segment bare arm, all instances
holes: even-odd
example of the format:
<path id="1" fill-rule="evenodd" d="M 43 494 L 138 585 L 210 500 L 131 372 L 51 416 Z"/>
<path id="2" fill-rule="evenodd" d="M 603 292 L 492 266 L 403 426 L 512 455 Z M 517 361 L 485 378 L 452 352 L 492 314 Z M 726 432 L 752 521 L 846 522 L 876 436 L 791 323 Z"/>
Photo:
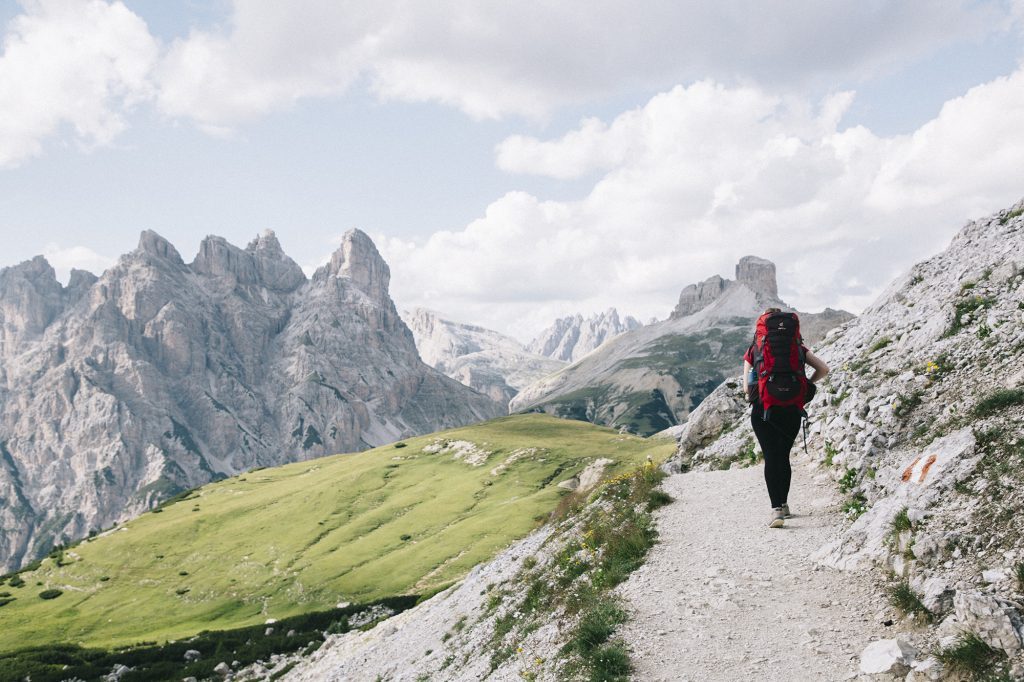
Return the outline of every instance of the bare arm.
<path id="1" fill-rule="evenodd" d="M 742 386 L 746 386 L 747 377 L 752 367 L 750 363 L 744 360 L 743 367 L 740 384 Z"/>
<path id="2" fill-rule="evenodd" d="M 809 379 L 812 383 L 816 383 L 825 377 L 830 371 L 828 366 L 823 361 L 808 350 L 805 355 L 806 364 L 812 367 L 814 371 L 812 375 Z"/>

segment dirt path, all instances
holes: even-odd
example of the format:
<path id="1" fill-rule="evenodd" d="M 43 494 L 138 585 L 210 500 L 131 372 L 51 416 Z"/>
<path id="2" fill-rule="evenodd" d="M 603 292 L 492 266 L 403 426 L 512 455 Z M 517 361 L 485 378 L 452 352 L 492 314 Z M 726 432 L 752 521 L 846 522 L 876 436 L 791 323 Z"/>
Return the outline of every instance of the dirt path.
<path id="1" fill-rule="evenodd" d="M 796 517 L 787 521 L 785 529 L 768 529 L 769 510 L 762 468 L 674 475 L 665 480 L 665 488 L 677 501 L 657 512 L 660 539 L 645 564 L 619 588 L 631 612 L 631 620 L 621 629 L 636 666 L 635 680 L 677 682 L 755 680 L 763 682 L 805 680 L 844 680 L 856 675 L 860 652 L 873 639 L 887 636 L 878 615 L 888 609 L 865 573 L 840 572 L 815 565 L 808 557 L 838 532 L 844 522 L 839 515 L 834 483 L 805 464 L 795 464 L 790 506 Z"/>

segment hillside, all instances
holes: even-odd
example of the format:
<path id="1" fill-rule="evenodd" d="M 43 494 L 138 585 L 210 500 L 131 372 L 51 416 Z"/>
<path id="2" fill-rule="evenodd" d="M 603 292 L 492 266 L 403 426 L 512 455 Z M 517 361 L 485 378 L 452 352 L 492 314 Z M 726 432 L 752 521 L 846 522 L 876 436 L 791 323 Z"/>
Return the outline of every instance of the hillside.
<path id="1" fill-rule="evenodd" d="M 725 377 L 739 371 L 740 359 L 751 341 L 753 321 L 768 305 L 791 309 L 779 299 L 774 263 L 748 255 L 736 265 L 736 281 L 715 276 L 684 289 L 670 318 L 620 334 L 570 366 L 523 389 L 510 403 L 511 412 L 539 411 L 614 427 L 623 427 L 637 434 L 649 435 L 685 421 L 690 413 Z M 820 314 L 800 314 L 807 341 L 814 342 L 828 330 L 852 318 L 849 313 L 828 309 Z"/>
<path id="2" fill-rule="evenodd" d="M 1019 363 L 1024 349 L 1024 206 L 1024 202 L 964 226 L 944 252 L 918 264 L 897 280 L 857 319 L 827 337 L 818 354 L 834 368 L 812 405 L 811 456 L 844 495 L 842 508 L 852 523 L 813 556 L 819 564 L 848 571 L 875 570 L 905 618 L 894 635 L 921 652 L 918 663 L 938 675 L 943 665 L 928 651 L 955 651 L 961 635 L 972 634 L 984 643 L 978 663 L 1015 665 L 1023 680 L 1024 548 L 1024 374 Z M 736 387 L 723 384 L 700 406 L 680 432 L 680 450 L 667 465 L 667 469 L 715 469 L 734 465 L 752 442 L 747 414 Z M 973 679 L 1005 679 L 980 674 Z"/>
<path id="3" fill-rule="evenodd" d="M 496 403 L 424 365 L 389 295 L 390 270 L 368 236 L 354 229 L 346 234 L 331 259 L 309 278 L 283 251 L 272 231 L 260 235 L 243 250 L 214 235 L 204 239 L 194 260 L 187 264 L 171 243 L 151 231 L 142 233 L 138 247 L 99 277 L 76 271 L 65 288 L 42 256 L 0 272 L 0 569 L 12 569 L 46 553 L 49 549 L 137 515 L 178 492 L 258 466 L 272 466 L 333 453 L 365 449 L 404 437 L 472 423 L 506 413 Z"/>
<path id="4" fill-rule="evenodd" d="M 834 370 L 809 408 L 814 419 L 808 453 L 794 449 L 793 516 L 782 529 L 767 529 L 768 505 L 748 411 L 735 381 L 722 382 L 680 428 L 678 451 L 664 468 L 670 475 L 662 487 L 675 500 L 655 513 L 654 533 L 662 539 L 615 589 L 594 595 L 625 524 L 595 534 L 587 530 L 586 513 L 603 518 L 623 494 L 611 483 L 579 519 L 534 533 L 471 575 L 464 584 L 401 614 L 385 627 L 333 636 L 284 679 L 307 681 L 364 673 L 390 680 L 627 679 L 649 680 L 848 679 L 895 682 L 1024 680 L 1024 384 L 1024 207 L 1023 203 L 967 225 L 944 252 L 917 265 L 893 283 L 861 317 L 830 333 L 818 348 Z"/>
<path id="5" fill-rule="evenodd" d="M 55 555 L 1 587 L 14 597 L 3 606 L 0 651 L 62 640 L 104 646 L 183 637 L 202 630 L 231 628 L 356 601 L 408 593 L 425 593 L 463 577 L 469 570 L 541 524 L 570 486 L 579 483 L 577 475 L 597 460 L 607 458 L 607 473 L 652 458 L 660 462 L 672 452 L 671 441 L 648 441 L 587 424 L 526 414 L 412 439 L 360 453 L 254 471 L 197 489 L 178 501 Z M 43 600 L 37 595 L 46 588 L 63 591 L 57 599 Z"/>

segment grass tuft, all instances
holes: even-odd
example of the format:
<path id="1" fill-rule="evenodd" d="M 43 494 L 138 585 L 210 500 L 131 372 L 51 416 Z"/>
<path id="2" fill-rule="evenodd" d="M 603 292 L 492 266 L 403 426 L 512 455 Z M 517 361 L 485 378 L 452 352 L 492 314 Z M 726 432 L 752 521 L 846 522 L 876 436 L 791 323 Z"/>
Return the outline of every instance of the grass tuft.
<path id="1" fill-rule="evenodd" d="M 890 345 L 892 342 L 891 337 L 885 336 L 876 341 L 869 349 L 869 354 L 882 349 Z"/>
<path id="2" fill-rule="evenodd" d="M 565 646 L 565 650 L 575 652 L 584 657 L 590 657 L 604 644 L 609 640 L 617 625 L 626 621 L 626 614 L 614 599 L 605 597 L 599 599 L 581 618 L 571 637 Z"/>
<path id="3" fill-rule="evenodd" d="M 591 658 L 590 682 L 626 682 L 632 669 L 628 653 L 624 645 L 618 642 L 612 642 L 598 649 Z"/>
<path id="4" fill-rule="evenodd" d="M 933 615 L 925 606 L 918 595 L 911 589 L 906 581 L 901 581 L 891 588 L 889 596 L 891 604 L 904 615 L 913 615 L 921 618 L 926 622 L 931 622 L 933 619 Z"/>
<path id="5" fill-rule="evenodd" d="M 962 634 L 952 646 L 934 652 L 934 656 L 941 662 L 947 671 L 964 675 L 976 680 L 984 679 L 996 671 L 997 666 L 1006 660 L 1006 655 L 1003 651 L 991 647 L 976 634 L 972 632 L 967 632 Z"/>
<path id="6" fill-rule="evenodd" d="M 897 535 L 905 531 L 911 530 L 912 526 L 909 516 L 907 507 L 903 507 L 893 518 L 891 524 L 891 529 L 893 533 Z"/>
<path id="7" fill-rule="evenodd" d="M 976 417 L 983 418 L 987 417 L 1007 408 L 1020 405 L 1024 405 L 1024 388 L 1014 388 L 1012 389 L 999 389 L 989 394 L 980 400 L 974 407 L 973 412 Z"/>

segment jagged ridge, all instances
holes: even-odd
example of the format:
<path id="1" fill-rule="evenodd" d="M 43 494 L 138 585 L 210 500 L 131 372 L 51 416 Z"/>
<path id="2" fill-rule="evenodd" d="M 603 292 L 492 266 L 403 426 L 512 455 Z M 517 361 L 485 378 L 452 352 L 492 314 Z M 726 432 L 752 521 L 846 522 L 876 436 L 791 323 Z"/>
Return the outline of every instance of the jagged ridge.
<path id="1" fill-rule="evenodd" d="M 205 238 L 194 261 L 187 265 L 172 244 L 152 231 L 143 232 L 137 248 L 99 278 L 77 271 L 63 288 L 42 256 L 0 272 L 0 440 L 7 454 L 0 475 L 0 566 L 11 568 L 46 551 L 49 546 L 129 518 L 174 493 L 246 469 L 369 447 L 410 435 L 478 421 L 502 413 L 493 402 L 434 371 L 419 361 L 412 336 L 388 296 L 389 270 L 368 236 L 356 229 L 346 234 L 334 256 L 308 280 L 296 263 L 285 255 L 273 233 L 267 231 L 242 250 L 219 237 Z"/>

